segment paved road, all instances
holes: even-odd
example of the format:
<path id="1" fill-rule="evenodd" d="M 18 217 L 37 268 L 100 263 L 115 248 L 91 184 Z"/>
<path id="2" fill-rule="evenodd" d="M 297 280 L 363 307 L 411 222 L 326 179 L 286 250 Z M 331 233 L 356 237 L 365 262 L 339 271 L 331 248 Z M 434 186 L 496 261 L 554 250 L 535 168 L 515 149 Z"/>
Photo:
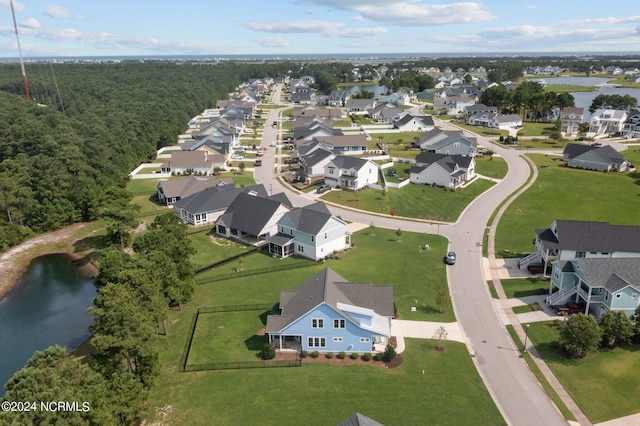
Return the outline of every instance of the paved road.
<path id="1" fill-rule="evenodd" d="M 485 138 L 478 136 L 478 141 L 503 156 L 509 165 L 509 171 L 505 179 L 475 199 L 463 213 L 455 225 L 439 225 L 413 221 L 405 221 L 400 218 L 383 217 L 331 206 L 331 212 L 348 220 L 393 229 L 401 228 L 407 231 L 445 235 L 449 239 L 451 249 L 457 252 L 457 264 L 447 268 L 449 284 L 456 316 L 466 338 L 469 351 L 484 382 L 508 424 L 521 426 L 566 425 L 566 421 L 546 394 L 519 355 L 503 325 L 491 299 L 486 283 L 492 277 L 485 277 L 482 266 L 482 243 L 486 225 L 490 216 L 500 203 L 525 182 L 529 174 L 529 167 L 519 152 L 494 145 Z M 313 196 L 295 194 L 275 180 L 272 174 L 273 166 L 273 148 L 268 148 L 261 170 L 256 169 L 255 179 L 274 192 L 285 191 L 295 205 L 306 205 L 313 201 Z M 268 144 L 273 138 L 275 130 L 267 128 L 262 142 Z M 277 119 L 278 111 L 270 111 L 267 124 Z M 448 123 L 438 122 L 440 128 L 452 128 Z"/>

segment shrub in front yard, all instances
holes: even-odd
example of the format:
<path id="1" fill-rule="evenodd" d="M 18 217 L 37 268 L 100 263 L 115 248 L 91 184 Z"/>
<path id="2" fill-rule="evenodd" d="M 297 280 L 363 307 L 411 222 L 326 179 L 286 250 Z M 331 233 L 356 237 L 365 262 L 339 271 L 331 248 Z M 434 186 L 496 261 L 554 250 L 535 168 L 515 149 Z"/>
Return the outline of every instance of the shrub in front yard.
<path id="1" fill-rule="evenodd" d="M 372 357 L 371 353 L 366 353 L 362 355 L 362 359 L 365 361 L 369 361 L 373 358 Z"/>
<path id="2" fill-rule="evenodd" d="M 338 353 L 337 358 L 340 359 L 344 359 L 346 357 L 346 353 L 343 351 L 342 351 Z"/>
<path id="3" fill-rule="evenodd" d="M 385 349 L 383 356 L 382 354 L 382 358 L 385 362 L 389 362 L 395 358 L 397 354 L 396 353 L 395 349 L 392 345 L 388 344 Z"/>
<path id="4" fill-rule="evenodd" d="M 301 355 L 302 358 L 306 358 L 309 354 L 307 350 L 302 350 Z"/>
<path id="5" fill-rule="evenodd" d="M 383 355 L 380 353 L 376 353 L 373 357 L 374 361 L 382 361 L 383 359 Z"/>
<path id="6" fill-rule="evenodd" d="M 316 350 L 314 351 L 310 354 L 312 358 L 318 358 L 319 356 L 319 352 Z"/>
<path id="7" fill-rule="evenodd" d="M 334 353 L 333 352 L 329 352 L 325 354 L 325 357 L 328 359 L 332 359 L 334 357 Z"/>
<path id="8" fill-rule="evenodd" d="M 358 353 L 354 352 L 355 353 L 351 353 L 350 358 L 354 360 L 358 358 L 359 354 L 358 356 Z"/>

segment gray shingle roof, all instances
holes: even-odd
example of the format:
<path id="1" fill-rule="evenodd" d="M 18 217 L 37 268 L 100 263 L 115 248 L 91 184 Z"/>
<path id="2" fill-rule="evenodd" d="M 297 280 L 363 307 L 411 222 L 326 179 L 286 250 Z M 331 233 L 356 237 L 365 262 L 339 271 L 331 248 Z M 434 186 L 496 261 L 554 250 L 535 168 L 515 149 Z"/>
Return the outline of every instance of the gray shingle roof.
<path id="1" fill-rule="evenodd" d="M 611 225 L 607 222 L 598 222 L 563 220 L 556 220 L 558 238 L 556 238 L 549 228 L 536 230 L 538 237 L 543 243 L 545 247 L 551 249 L 604 252 L 609 253 L 620 251 L 635 253 L 640 253 L 640 226 Z"/>
<path id="2" fill-rule="evenodd" d="M 367 164 L 368 160 L 351 156 L 338 155 L 331 161 L 337 168 L 344 169 L 352 169 L 359 170 Z"/>
<path id="3" fill-rule="evenodd" d="M 338 426 L 382 426 L 384 425 L 372 419 L 359 413 L 355 413 L 355 414 L 338 424 Z"/>
<path id="4" fill-rule="evenodd" d="M 621 258 L 603 259 L 594 259 L 584 258 L 576 260 L 580 270 L 584 273 L 588 284 L 593 287 L 604 287 L 612 293 L 616 292 L 630 285 L 640 291 L 640 259 L 625 259 Z"/>
<path id="5" fill-rule="evenodd" d="M 235 187 L 231 178 L 220 178 L 209 176 L 190 176 L 182 178 L 158 182 L 158 187 L 167 198 L 183 198 L 204 190 L 210 187 L 219 187 L 229 185 L 228 189 L 236 188 Z"/>
<path id="6" fill-rule="evenodd" d="M 292 210 L 286 214 L 296 229 L 307 234 L 316 235 L 326 224 L 330 220 L 332 216 L 329 210 L 323 202 L 317 202 L 316 203 L 303 207 Z"/>
<path id="7" fill-rule="evenodd" d="M 393 288 L 389 286 L 378 286 L 368 283 L 350 283 L 344 278 L 330 268 L 326 268 L 304 282 L 294 290 L 282 292 L 280 302 L 281 315 L 268 315 L 266 332 L 278 332 L 322 303 L 326 303 L 338 311 L 337 304 L 341 303 L 371 309 L 379 315 L 390 317 L 394 316 L 393 295 Z M 357 325 L 359 322 L 352 319 Z M 350 318 L 348 314 L 344 315 Z"/>
<path id="8" fill-rule="evenodd" d="M 223 222 L 228 228 L 234 228 L 248 234 L 257 236 L 282 205 L 280 201 L 271 197 L 266 197 L 244 193 L 239 193 L 219 220 Z"/>
<path id="9" fill-rule="evenodd" d="M 452 172 L 456 163 L 460 168 L 467 169 L 470 165 L 473 157 L 469 157 L 458 155 L 453 155 L 441 154 L 430 152 L 421 152 L 416 158 L 416 165 L 420 166 L 423 165 L 428 165 L 434 163 L 448 164 Z"/>
<path id="10" fill-rule="evenodd" d="M 268 195 L 266 190 L 262 184 L 241 188 L 235 188 L 227 186 L 217 187 L 210 187 L 205 190 L 184 198 L 174 203 L 174 209 L 182 209 L 191 213 L 196 214 L 224 210 L 231 204 L 238 194 L 243 193 L 254 192 L 261 196 L 267 197 Z"/>

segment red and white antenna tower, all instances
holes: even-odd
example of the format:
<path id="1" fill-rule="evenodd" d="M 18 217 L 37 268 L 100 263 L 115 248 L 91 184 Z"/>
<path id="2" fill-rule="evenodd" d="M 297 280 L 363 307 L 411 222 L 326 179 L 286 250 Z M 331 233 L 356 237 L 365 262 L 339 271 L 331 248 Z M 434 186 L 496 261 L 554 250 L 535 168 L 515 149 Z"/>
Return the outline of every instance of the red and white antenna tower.
<path id="1" fill-rule="evenodd" d="M 30 95 L 24 63 L 21 48 L 18 30 L 15 14 L 13 2 L 14 1 L 10 0 L 10 3 L 12 14 L 14 26 L 16 36 L 20 59 L 21 68 L 26 97 L 27 100 L 31 100 Z"/>

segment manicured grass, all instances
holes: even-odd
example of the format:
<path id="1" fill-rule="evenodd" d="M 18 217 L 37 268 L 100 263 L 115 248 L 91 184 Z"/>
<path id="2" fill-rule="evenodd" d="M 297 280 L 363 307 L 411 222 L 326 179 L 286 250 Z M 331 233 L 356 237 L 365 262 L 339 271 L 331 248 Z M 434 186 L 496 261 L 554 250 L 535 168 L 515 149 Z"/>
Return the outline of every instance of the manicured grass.
<path id="1" fill-rule="evenodd" d="M 526 278 L 522 279 L 509 279 L 501 280 L 502 286 L 507 298 L 518 298 L 535 295 L 542 295 L 548 293 L 549 284 L 549 280 L 538 278 Z"/>
<path id="2" fill-rule="evenodd" d="M 558 139 L 556 140 L 548 138 L 545 135 L 540 137 L 535 137 L 532 139 L 520 139 L 517 141 L 518 145 L 514 148 L 519 149 L 564 149 L 565 145 L 570 141 L 566 139 Z"/>
<path id="3" fill-rule="evenodd" d="M 455 221 L 466 206 L 475 198 L 494 184 L 484 179 L 478 179 L 475 183 L 471 183 L 468 187 L 456 192 L 451 192 L 441 188 L 434 188 L 430 186 L 410 184 L 400 189 L 389 189 L 386 194 L 381 191 L 371 189 L 367 189 L 355 192 L 339 191 L 331 191 L 325 194 L 320 198 L 333 202 L 368 211 L 387 214 L 393 211 L 395 215 L 414 218 L 448 221 Z"/>
<path id="4" fill-rule="evenodd" d="M 637 202 L 639 190 L 640 175 L 627 173 L 607 173 L 567 168 L 559 157 L 538 154 L 530 156 L 537 165 L 539 174 L 535 183 L 523 194 L 510 205 L 499 224 L 496 235 L 496 255 L 502 255 L 504 249 L 509 249 L 511 253 L 533 251 L 532 241 L 535 237 L 535 229 L 547 227 L 556 219 L 604 221 L 608 221 L 613 224 L 640 225 L 640 216 L 637 211 Z M 640 165 L 640 153 L 624 151 L 624 155 L 632 162 Z"/>
<path id="5" fill-rule="evenodd" d="M 581 409 L 594 424 L 608 420 L 633 414 L 638 412 L 639 406 L 637 396 L 640 391 L 640 360 L 638 356 L 639 345 L 631 345 L 613 350 L 603 350 L 590 354 L 585 359 L 575 360 L 566 358 L 557 346 L 559 334 L 557 326 L 552 322 L 532 323 L 529 330 L 529 337 L 549 367 Z"/>
<path id="6" fill-rule="evenodd" d="M 136 179 L 134 180 L 130 180 L 127 184 L 126 189 L 134 195 L 151 195 L 157 192 L 157 186 L 160 179 Z"/>
<path id="7" fill-rule="evenodd" d="M 401 132 L 397 133 L 370 133 L 371 139 L 368 143 L 367 149 L 374 150 L 380 149 L 377 143 L 387 143 L 389 152 L 390 156 L 405 158 L 413 158 L 421 151 L 417 150 L 407 150 L 408 145 L 425 132 Z"/>
<path id="8" fill-rule="evenodd" d="M 462 121 L 458 120 L 451 120 L 451 124 L 479 135 L 487 137 L 496 137 L 496 141 L 501 135 L 506 137 L 510 133 L 506 130 L 501 130 L 494 128 L 478 126 L 469 125 Z"/>
<path id="9" fill-rule="evenodd" d="M 307 363 L 298 368 L 265 369 L 177 373 L 177 359 L 162 359 L 170 367 L 163 370 L 151 398 L 150 407 L 171 406 L 170 414 L 161 418 L 163 424 L 209 425 L 214 418 L 217 425 L 231 425 L 254 424 L 258 416 L 261 424 L 298 425 L 317 425 L 336 424 L 349 417 L 357 411 L 387 425 L 400 424 L 483 424 L 500 425 L 505 423 L 477 374 L 463 343 L 445 342 L 445 352 L 434 351 L 434 341 L 407 339 L 403 365 L 397 368 L 387 369 L 369 365 L 334 366 L 322 363 Z"/>
<path id="10" fill-rule="evenodd" d="M 506 175 L 508 171 L 508 166 L 506 162 L 503 158 L 496 156 L 486 156 L 482 157 L 475 157 L 476 165 L 475 169 L 476 173 L 493 178 L 499 179 L 503 179 Z"/>
<path id="11" fill-rule="evenodd" d="M 542 136 L 554 131 L 555 131 L 556 123 L 543 123 L 527 122 L 523 122 L 523 128 L 518 131 L 518 136 Z"/>
<path id="12" fill-rule="evenodd" d="M 214 237 L 208 234 L 213 229 L 213 224 L 204 228 L 194 228 L 203 232 L 193 233 L 188 236 L 193 246 L 196 250 L 196 254 L 190 258 L 195 267 L 197 269 L 228 258 L 246 251 L 250 248 L 246 246 L 224 238 Z"/>

